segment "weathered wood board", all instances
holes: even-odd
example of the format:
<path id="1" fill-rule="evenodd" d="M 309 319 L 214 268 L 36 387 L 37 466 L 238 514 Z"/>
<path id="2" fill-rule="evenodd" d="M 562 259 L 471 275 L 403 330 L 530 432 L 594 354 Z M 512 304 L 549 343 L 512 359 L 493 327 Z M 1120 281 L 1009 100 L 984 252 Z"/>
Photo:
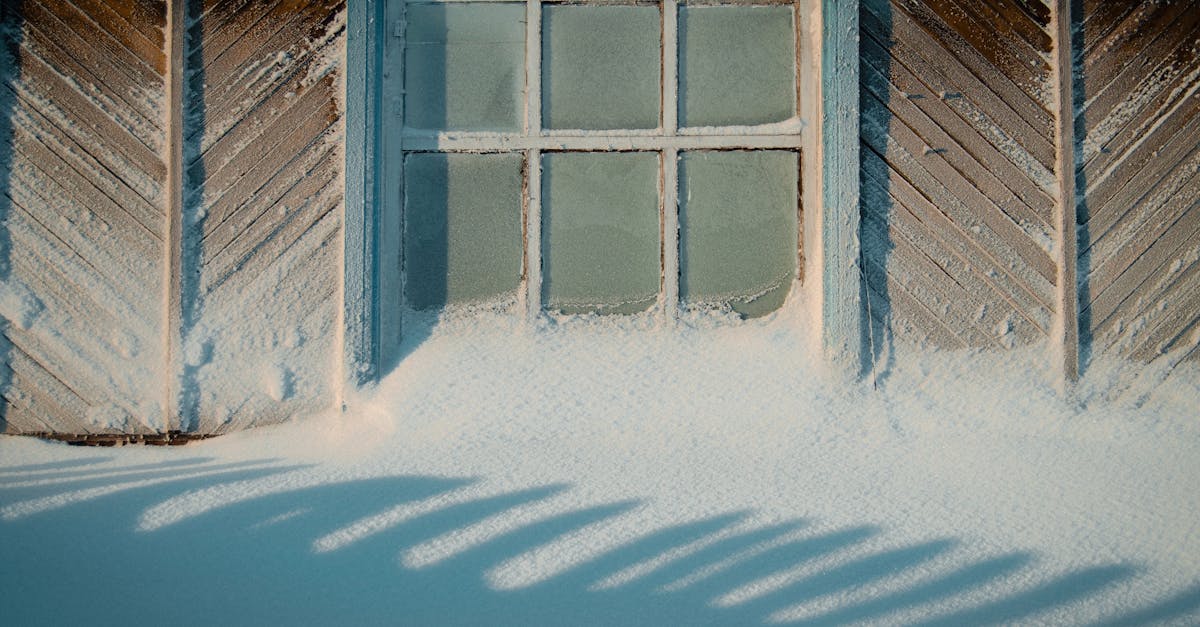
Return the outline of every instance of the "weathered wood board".
<path id="1" fill-rule="evenodd" d="M 165 181 L 164 78 L 166 67 L 162 37 L 167 12 L 162 1 L 113 3 L 88 0 L 6 0 L 0 4 L 0 208 L 0 311 L 2 318 L 0 432 L 151 433 L 166 428 L 163 385 L 164 243 L 167 221 L 162 202 Z"/>
<path id="2" fill-rule="evenodd" d="M 342 202 L 342 127 L 339 100 L 344 21 L 342 0 L 288 1 L 272 3 L 209 1 L 193 3 L 184 51 L 184 196 L 183 207 L 180 413 L 184 430 L 213 433 L 271 423 L 330 406 L 340 385 L 338 377 Z"/>
<path id="3" fill-rule="evenodd" d="M 1055 94 L 1051 61 L 1053 46 L 1049 7 L 1037 1 L 998 0 L 986 3 L 957 0 L 864 0 L 861 4 L 861 168 L 865 305 L 870 308 L 872 341 L 878 345 L 886 330 L 943 347 L 1009 347 L 1045 338 L 1054 322 L 1057 269 L 1052 244 L 1058 233 L 1053 221 L 1056 193 L 1053 102 Z"/>
<path id="4" fill-rule="evenodd" d="M 1092 355 L 1111 354 L 1143 361 L 1165 358 L 1176 363 L 1196 354 L 1200 340 L 1200 46 L 1200 2 L 1180 0 L 1151 3 L 1114 3 L 1091 0 L 1084 2 L 1078 26 L 1076 124 L 1081 140 L 1078 150 L 1079 226 L 1081 332 Z"/>

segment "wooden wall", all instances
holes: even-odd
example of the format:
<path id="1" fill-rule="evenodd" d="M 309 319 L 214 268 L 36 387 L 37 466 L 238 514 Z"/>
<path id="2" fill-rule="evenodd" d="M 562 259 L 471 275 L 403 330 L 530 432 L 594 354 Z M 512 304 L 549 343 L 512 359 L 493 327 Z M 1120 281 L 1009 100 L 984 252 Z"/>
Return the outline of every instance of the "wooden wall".
<path id="1" fill-rule="evenodd" d="M 211 433 L 276 421 L 331 405 L 337 390 L 341 255 L 341 63 L 345 29 L 342 1 L 191 0 L 179 7 L 155 0 L 5 0 L 1 1 L 3 61 L 0 65 L 0 121 L 0 164 L 0 313 L 3 317 L 0 432 L 161 433 L 170 430 Z M 174 8 L 188 20 L 173 38 L 168 13 Z M 172 166 L 168 146 L 182 145 L 182 163 Z M 181 73 L 182 90 L 168 89 L 172 69 Z M 170 199 L 171 180 L 182 186 L 182 203 Z M 172 68 L 172 45 L 182 47 Z M 182 234 L 172 249 L 171 230 Z"/>
<path id="2" fill-rule="evenodd" d="M 0 167 L 0 432 L 218 432 L 276 421 L 336 403 L 341 385 L 343 219 L 345 0 L 0 0 L 0 122 Z M 1004 348 L 1056 339 L 1060 271 L 1077 272 L 1081 352 L 1169 362 L 1200 359 L 1200 59 L 1200 0 L 1126 1 L 1072 0 L 1073 42 L 1057 41 L 1054 4 L 1043 0 L 860 0 L 860 251 L 863 303 L 868 311 L 867 347 L 878 353 L 894 338 L 916 339 L 936 346 Z M 1055 172 L 1060 78 L 1055 62 L 1065 45 L 1072 57 L 1072 172 Z M 1076 235 L 1057 228 L 1064 173 L 1078 200 Z M 1060 243 L 1075 236 L 1079 255 L 1066 255 Z M 171 15 L 183 15 L 186 27 L 172 27 Z"/>
<path id="3" fill-rule="evenodd" d="M 185 225 L 183 243 L 183 349 L 181 410 L 186 428 L 209 433 L 269 423 L 329 405 L 334 396 L 340 302 L 343 133 L 338 104 L 344 24 L 342 0 L 262 2 L 203 0 L 189 8 L 194 23 L 186 37 L 184 103 Z"/>
<path id="4" fill-rule="evenodd" d="M 0 423 L 4 432 L 91 431 L 154 432 L 165 427 L 163 386 L 164 280 L 166 231 L 164 142 L 165 6 L 152 0 L 118 3 L 99 0 L 4 0 L 0 7 L 0 45 L 0 222 L 0 312 L 3 316 L 0 377 L 4 395 Z"/>
<path id="5" fill-rule="evenodd" d="M 1145 361 L 1161 356 L 1173 362 L 1184 359 L 1200 360 L 1200 215 L 1200 3 L 1179 0 L 1151 3 L 1088 1 L 1082 3 L 1076 46 L 1077 56 L 1076 133 L 1082 140 L 1079 146 L 1080 230 L 1081 326 L 1094 354 L 1108 353 Z"/>
<path id="6" fill-rule="evenodd" d="M 946 347 L 1007 347 L 1047 338 L 1056 309 L 1055 290 L 1057 268 L 1052 256 L 1056 188 L 1050 17 L 1049 8 L 1038 1 L 998 0 L 986 3 L 957 0 L 864 0 L 861 5 L 861 97 L 862 243 L 865 266 L 865 299 L 871 306 L 871 328 L 875 341 L 887 331 Z"/>
<path id="7" fill-rule="evenodd" d="M 1046 339 L 1054 330 L 1059 263 L 1075 264 L 1079 314 L 1076 321 L 1085 368 L 1089 357 L 1113 355 L 1142 361 L 1200 359 L 1200 148 L 1200 3 L 1188 0 L 1152 2 L 1089 0 L 1071 2 L 1073 41 L 1057 42 L 1052 3 L 1035 0 L 862 0 L 861 7 L 862 152 L 864 292 L 872 307 L 872 330 L 877 347 L 889 333 L 949 347 L 1013 346 Z M 1060 202 L 1056 168 L 1057 80 L 1054 64 L 1058 46 L 1069 46 L 1073 63 L 1066 125 L 1074 129 L 1074 172 L 1064 173 L 1076 196 L 1077 234 L 1059 232 L 1054 221 Z M 1059 261 L 1057 240 L 1076 236 L 1078 257 Z"/>

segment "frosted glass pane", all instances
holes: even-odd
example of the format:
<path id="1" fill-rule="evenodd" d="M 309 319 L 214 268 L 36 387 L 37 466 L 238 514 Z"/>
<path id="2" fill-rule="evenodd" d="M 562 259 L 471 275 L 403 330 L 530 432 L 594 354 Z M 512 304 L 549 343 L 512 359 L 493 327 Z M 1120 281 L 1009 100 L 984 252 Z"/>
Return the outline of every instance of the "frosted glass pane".
<path id="1" fill-rule="evenodd" d="M 680 85 L 679 121 L 686 126 L 752 125 L 784 121 L 795 115 L 795 41 L 794 10 L 789 6 L 742 7 L 734 6 L 687 6 L 679 9 Z"/>
<path id="2" fill-rule="evenodd" d="M 632 313 L 646 309 L 656 301 L 660 282 L 660 238 L 658 200 L 659 161 L 657 153 L 552 153 L 543 158 L 542 217 L 543 301 L 549 309 L 572 313 Z"/>
<path id="3" fill-rule="evenodd" d="M 517 4 L 414 4 L 407 7 L 407 24 L 405 44 L 405 125 L 412 128 L 429 129 L 517 131 L 522 129 L 524 78 L 525 6 Z"/>
<path id="4" fill-rule="evenodd" d="M 727 304 L 749 318 L 766 314 L 781 306 L 795 277 L 798 253 L 798 157 L 796 153 L 784 151 L 690 151 L 682 154 L 680 165 L 680 235 L 681 297 L 687 303 Z"/>
<path id="5" fill-rule="evenodd" d="M 405 238 L 406 298 L 411 307 L 421 309 L 493 299 L 517 289 L 522 271 L 523 244 L 522 227 L 523 156 L 511 154 L 453 154 L 413 153 L 405 159 Z"/>
<path id="6" fill-rule="evenodd" d="M 659 123 L 661 59 L 661 21 L 659 9 L 654 6 L 558 6 L 546 6 L 543 13 L 543 123 L 549 129 L 576 129 L 657 128 Z"/>

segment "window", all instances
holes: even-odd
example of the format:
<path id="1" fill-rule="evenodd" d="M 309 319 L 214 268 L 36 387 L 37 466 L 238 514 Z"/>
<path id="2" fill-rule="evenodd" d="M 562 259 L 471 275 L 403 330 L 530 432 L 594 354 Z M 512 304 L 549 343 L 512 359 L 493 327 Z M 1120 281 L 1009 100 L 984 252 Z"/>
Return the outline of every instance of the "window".
<path id="1" fill-rule="evenodd" d="M 799 171 L 801 127 L 797 113 L 797 10 L 793 4 L 592 2 L 480 1 L 402 3 L 394 37 L 402 51 L 385 79 L 402 86 L 397 128 L 386 130 L 403 210 L 404 302 L 417 310 L 507 299 L 523 301 L 531 311 L 634 313 L 658 307 L 669 314 L 679 307 L 728 307 L 750 317 L 779 308 L 797 274 L 799 247 Z"/>

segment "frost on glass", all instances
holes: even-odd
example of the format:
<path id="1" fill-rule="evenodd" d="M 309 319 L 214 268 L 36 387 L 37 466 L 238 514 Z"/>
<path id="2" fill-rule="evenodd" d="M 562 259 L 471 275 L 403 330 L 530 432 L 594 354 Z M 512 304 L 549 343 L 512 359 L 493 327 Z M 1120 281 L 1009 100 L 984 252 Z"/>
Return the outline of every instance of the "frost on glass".
<path id="1" fill-rule="evenodd" d="M 423 129 L 517 131 L 522 127 L 525 42 L 525 7 L 521 4 L 412 4 L 407 7 L 404 72 L 406 127 Z"/>
<path id="2" fill-rule="evenodd" d="M 685 126 L 753 125 L 780 122 L 793 117 L 796 111 L 795 66 L 796 55 L 794 9 L 789 6 L 686 6 L 679 9 L 679 121 Z"/>
<path id="3" fill-rule="evenodd" d="M 658 200 L 659 159 L 657 153 L 552 153 L 544 156 L 542 178 L 542 220 L 543 301 L 548 309 L 571 313 L 633 313 L 644 310 L 656 301 L 660 283 L 660 238 Z"/>
<path id="4" fill-rule="evenodd" d="M 415 153 L 406 156 L 404 172 L 405 208 L 405 293 L 408 304 L 416 310 L 495 299 L 517 289 L 522 270 L 523 241 L 522 230 L 522 156 L 518 154 L 465 154 Z"/>
<path id="5" fill-rule="evenodd" d="M 686 304 L 727 306 L 747 317 L 761 316 L 780 308 L 796 275 L 798 250 L 798 155 L 789 151 L 689 151 L 682 153 L 679 166 L 680 276 L 680 295 Z"/>
<path id="6" fill-rule="evenodd" d="M 543 120 L 546 128 L 571 129 L 655 128 L 659 126 L 661 58 L 661 21 L 659 9 L 654 6 L 592 6 L 552 5 L 545 8 L 543 14 Z"/>

